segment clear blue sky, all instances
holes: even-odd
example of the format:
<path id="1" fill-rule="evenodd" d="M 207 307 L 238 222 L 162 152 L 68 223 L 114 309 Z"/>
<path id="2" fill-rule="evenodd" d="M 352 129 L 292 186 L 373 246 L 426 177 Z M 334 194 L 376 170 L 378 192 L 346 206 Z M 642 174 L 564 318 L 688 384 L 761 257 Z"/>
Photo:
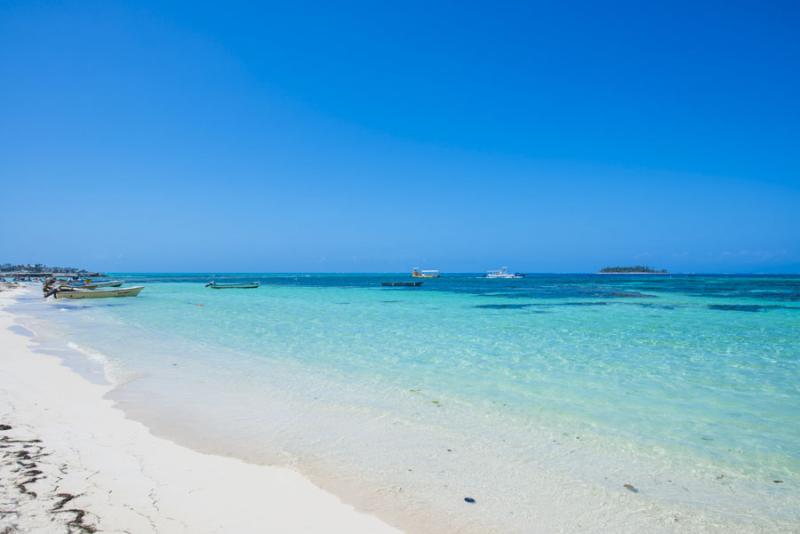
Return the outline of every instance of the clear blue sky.
<path id="1" fill-rule="evenodd" d="M 393 8 L 376 3 L 278 2 L 255 7 L 249 2 L 4 2 L 0 3 L 0 262 L 38 261 L 108 270 L 178 271 L 404 271 L 416 265 L 454 271 L 481 271 L 503 265 L 519 271 L 593 271 L 606 264 L 645 263 L 678 271 L 800 271 L 800 5 L 795 2 L 397 2 Z"/>

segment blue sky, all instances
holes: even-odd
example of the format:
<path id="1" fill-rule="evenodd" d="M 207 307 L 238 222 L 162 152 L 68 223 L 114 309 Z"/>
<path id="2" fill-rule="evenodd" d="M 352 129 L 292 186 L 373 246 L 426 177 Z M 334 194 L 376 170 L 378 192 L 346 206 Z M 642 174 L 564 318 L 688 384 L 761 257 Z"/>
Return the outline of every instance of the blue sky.
<path id="1" fill-rule="evenodd" d="M 181 271 L 404 271 L 416 265 L 454 271 L 481 271 L 501 265 L 530 272 L 593 271 L 606 264 L 645 263 L 677 271 L 800 272 L 800 8 L 790 2 L 449 3 L 405 2 L 390 7 L 366 3 L 128 2 L 9 2 L 0 3 L 0 262 L 38 261 L 108 270 Z"/>

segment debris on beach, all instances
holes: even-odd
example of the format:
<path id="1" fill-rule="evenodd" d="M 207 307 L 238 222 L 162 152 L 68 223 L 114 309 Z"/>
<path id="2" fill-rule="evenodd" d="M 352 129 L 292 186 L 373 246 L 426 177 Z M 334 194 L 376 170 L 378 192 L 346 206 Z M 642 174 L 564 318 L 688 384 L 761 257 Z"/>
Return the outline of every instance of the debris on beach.
<path id="1" fill-rule="evenodd" d="M 627 483 L 623 485 L 624 488 L 634 493 L 638 493 L 639 492 L 638 488 L 637 488 L 631 484 Z"/>
<path id="2" fill-rule="evenodd" d="M 63 480 L 69 475 L 69 468 L 50 459 L 52 453 L 40 439 L 25 435 L 20 435 L 18 431 L 0 436 L 0 496 L 4 507 L 0 507 L 0 533 L 25 532 L 46 528 L 48 532 L 91 533 L 97 532 L 97 518 L 72 502 L 78 495 L 62 491 Z M 6 432 L 13 428 L 7 424 L 0 424 L 0 431 Z"/>
<path id="3" fill-rule="evenodd" d="M 464 500 L 467 503 L 472 503 L 470 504 L 476 503 L 476 500 L 474 498 L 470 497 L 465 497 Z"/>

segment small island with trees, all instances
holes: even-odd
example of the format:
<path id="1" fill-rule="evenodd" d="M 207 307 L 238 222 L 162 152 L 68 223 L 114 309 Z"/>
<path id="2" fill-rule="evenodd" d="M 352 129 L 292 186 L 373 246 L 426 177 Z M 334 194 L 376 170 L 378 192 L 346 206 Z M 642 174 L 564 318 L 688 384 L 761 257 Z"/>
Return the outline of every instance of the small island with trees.
<path id="1" fill-rule="evenodd" d="M 637 265 L 635 266 L 617 266 L 605 267 L 600 270 L 600 274 L 668 274 L 667 270 L 663 269 L 660 270 L 654 269 L 648 266 Z"/>

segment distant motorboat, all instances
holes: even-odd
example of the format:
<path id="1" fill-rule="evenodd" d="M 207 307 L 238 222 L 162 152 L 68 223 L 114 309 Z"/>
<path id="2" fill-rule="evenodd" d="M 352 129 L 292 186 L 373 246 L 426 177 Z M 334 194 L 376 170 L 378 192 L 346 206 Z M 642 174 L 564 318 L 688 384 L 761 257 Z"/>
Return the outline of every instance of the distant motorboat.
<path id="1" fill-rule="evenodd" d="M 144 286 L 138 286 L 127 288 L 102 290 L 97 290 L 78 288 L 67 288 L 62 286 L 53 290 L 52 294 L 58 299 L 89 299 L 100 298 L 123 297 L 136 297 L 144 288 Z"/>
<path id="2" fill-rule="evenodd" d="M 382 286 L 387 287 L 419 287 L 424 283 L 421 281 L 386 281 L 381 283 Z"/>
<path id="3" fill-rule="evenodd" d="M 415 278 L 436 278 L 440 277 L 440 271 L 432 269 L 430 270 L 421 270 L 415 267 L 412 271 L 411 276 Z"/>
<path id="4" fill-rule="evenodd" d="M 509 273 L 507 267 L 501 267 L 500 269 L 492 271 L 488 271 L 485 276 L 485 278 L 492 279 L 513 279 L 522 278 L 525 276 L 520 273 Z"/>
<path id="5" fill-rule="evenodd" d="M 244 283 L 218 283 L 214 281 L 207 283 L 205 287 L 216 289 L 252 289 L 260 287 L 260 282 Z"/>

